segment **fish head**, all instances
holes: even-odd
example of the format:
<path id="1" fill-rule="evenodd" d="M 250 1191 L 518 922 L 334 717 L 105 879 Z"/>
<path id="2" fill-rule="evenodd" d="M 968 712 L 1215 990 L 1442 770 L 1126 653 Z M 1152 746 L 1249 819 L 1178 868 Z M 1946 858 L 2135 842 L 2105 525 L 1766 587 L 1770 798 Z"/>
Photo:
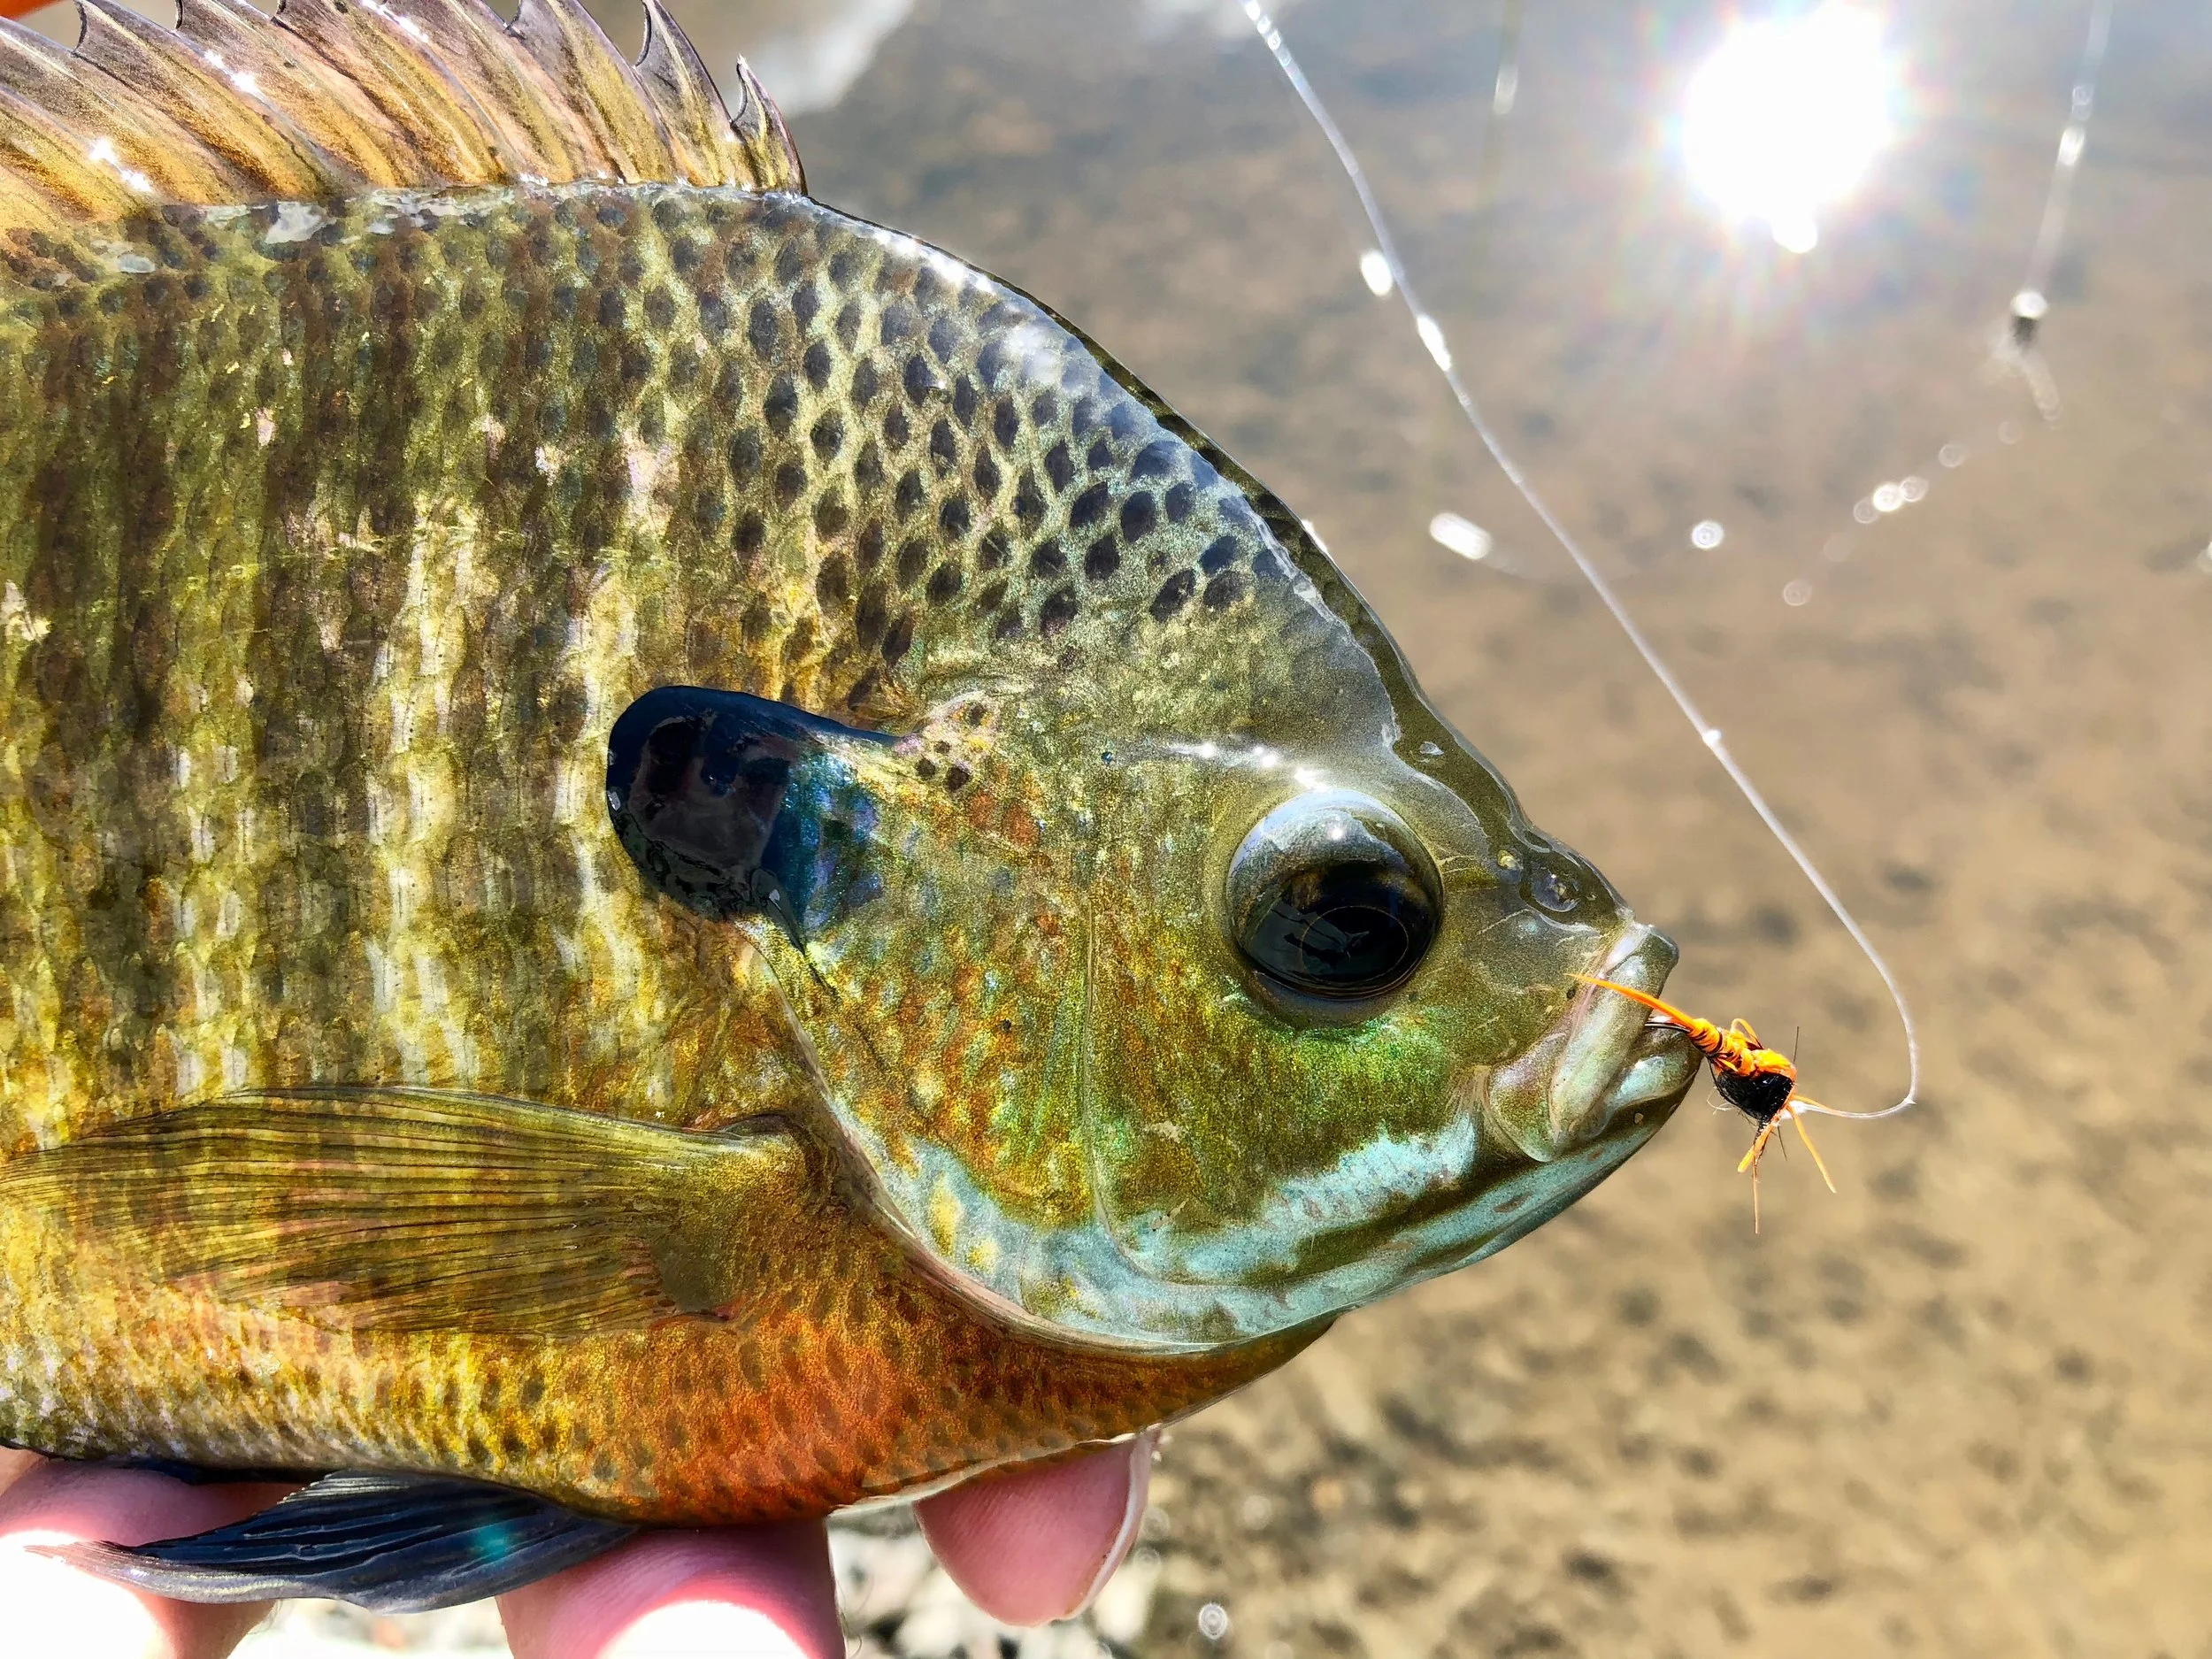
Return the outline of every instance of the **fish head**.
<path id="1" fill-rule="evenodd" d="M 1507 784 L 1424 700 L 1394 645 L 1302 527 L 1261 495 L 1279 552 L 1261 557 L 1248 601 L 1216 619 L 1182 700 L 1153 693 L 1146 737 L 1113 751 L 1119 787 L 1090 886 L 1084 1117 L 1099 1233 L 1132 1279 L 1125 1302 L 1215 1333 L 1248 1333 L 1351 1307 L 1501 1248 L 1586 1194 L 1655 1132 L 1698 1073 L 1694 1050 L 1627 999 L 1579 983 L 1589 973 L 1656 992 L 1677 957 L 1671 942 L 1634 917 L 1594 866 L 1529 823 Z"/>
<path id="2" fill-rule="evenodd" d="M 669 894 L 750 926 L 808 1043 L 827 1121 L 860 1187 L 947 1286 L 1055 1336 L 1158 1350 L 1238 1343 L 1315 1322 L 1500 1248 L 1587 1192 L 1655 1133 L 1697 1074 L 1686 1038 L 1578 973 L 1657 992 L 1676 956 L 1591 864 L 1530 824 L 1502 778 L 1427 704 L 1391 639 L 1295 515 L 1085 342 L 1028 301 L 995 290 L 989 370 L 1009 411 L 1056 409 L 1079 445 L 1060 439 L 1014 493 L 1031 544 L 1001 545 L 971 608 L 956 583 L 901 626 L 896 679 L 872 681 L 871 730 L 846 732 L 816 714 L 640 714 L 609 775 L 618 822 L 634 780 L 669 832 L 624 829 L 641 868 Z"/>
<path id="3" fill-rule="evenodd" d="M 1056 1334 L 1154 1348 L 1219 1346 L 1310 1323 L 1499 1249 L 1588 1192 L 1656 1131 L 1696 1076 L 1697 1057 L 1680 1033 L 1578 973 L 1658 991 L 1677 954 L 1587 862 L 1530 824 L 1503 780 L 1425 703 L 1387 638 L 1319 553 L 1286 526 L 1253 563 L 1252 589 L 1166 656 L 958 682 L 906 736 L 848 744 L 812 798 L 849 803 L 833 835 L 842 875 L 795 872 L 796 910 L 762 937 L 815 1047 L 834 1118 L 887 1216 L 956 1287 Z"/>

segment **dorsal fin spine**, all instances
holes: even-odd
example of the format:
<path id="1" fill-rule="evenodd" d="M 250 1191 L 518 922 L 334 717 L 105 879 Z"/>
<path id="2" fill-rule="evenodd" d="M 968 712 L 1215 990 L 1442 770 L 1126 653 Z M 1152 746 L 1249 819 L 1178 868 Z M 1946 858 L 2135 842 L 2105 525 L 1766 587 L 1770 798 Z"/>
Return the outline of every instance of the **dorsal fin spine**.
<path id="1" fill-rule="evenodd" d="M 148 21 L 114 0 L 78 0 L 81 35 L 69 54 L 0 20 L 0 234 L 31 227 L 58 234 L 170 204 L 216 205 L 333 199 L 361 189 L 603 179 L 774 191 L 803 191 L 803 173 L 780 112 L 741 59 L 734 119 L 699 57 L 659 0 L 646 0 L 647 40 L 637 64 L 624 60 L 577 0 L 524 0 L 514 24 L 504 25 L 478 0 L 287 0 L 274 19 L 243 0 L 182 0 L 175 29 Z"/>

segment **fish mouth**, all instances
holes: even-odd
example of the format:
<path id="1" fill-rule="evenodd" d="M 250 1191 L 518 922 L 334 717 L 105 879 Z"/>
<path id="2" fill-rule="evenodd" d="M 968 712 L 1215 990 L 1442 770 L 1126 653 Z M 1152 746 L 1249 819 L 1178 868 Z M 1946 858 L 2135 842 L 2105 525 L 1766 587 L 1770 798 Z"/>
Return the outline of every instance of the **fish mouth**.
<path id="1" fill-rule="evenodd" d="M 1485 1126 L 1536 1163 L 1549 1163 L 1622 1125 L 1635 1127 L 1666 1114 L 1694 1080 L 1700 1056 L 1683 1032 L 1670 1024 L 1651 1022 L 1640 1004 L 1600 987 L 1583 985 L 1554 1025 L 1523 1055 L 1490 1074 L 1482 1094 Z M 1632 924 L 1619 933 L 1590 974 L 1655 995 L 1679 956 L 1671 941 L 1647 925 Z"/>

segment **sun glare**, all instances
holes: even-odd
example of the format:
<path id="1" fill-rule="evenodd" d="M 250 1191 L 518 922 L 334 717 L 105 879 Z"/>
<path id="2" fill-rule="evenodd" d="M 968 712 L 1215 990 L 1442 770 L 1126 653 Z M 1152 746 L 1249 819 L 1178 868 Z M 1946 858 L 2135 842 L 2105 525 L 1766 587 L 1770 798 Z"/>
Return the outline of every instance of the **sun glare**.
<path id="1" fill-rule="evenodd" d="M 1803 15 L 1739 25 L 1700 70 L 1689 88 L 1681 136 L 1689 175 L 1732 219 L 1764 221 L 1778 243 L 1795 254 L 1809 251 L 1818 242 L 1817 212 L 1848 192 L 1891 133 L 1892 76 L 1876 20 L 1855 8 L 1831 3 Z"/>

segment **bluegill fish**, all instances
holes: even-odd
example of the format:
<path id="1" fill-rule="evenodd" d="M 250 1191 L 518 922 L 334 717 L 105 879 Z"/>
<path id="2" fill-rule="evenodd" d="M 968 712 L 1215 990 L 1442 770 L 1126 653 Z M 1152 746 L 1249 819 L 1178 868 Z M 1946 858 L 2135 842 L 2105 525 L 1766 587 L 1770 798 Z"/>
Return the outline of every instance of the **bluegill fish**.
<path id="1" fill-rule="evenodd" d="M 53 1454 L 317 1478 L 267 1516 L 204 1539 L 95 1555 L 103 1570 L 201 1600 L 335 1593 L 379 1607 L 429 1606 L 521 1583 L 645 1526 L 818 1514 L 1134 1432 L 1279 1365 L 1345 1310 L 1496 1250 L 1586 1193 L 1657 1129 L 1696 1074 L 1687 1042 L 1579 973 L 1656 993 L 1675 954 L 1583 860 L 1528 824 L 1505 783 L 1425 703 L 1388 636 L 1292 511 L 1050 309 L 945 253 L 812 201 L 775 107 L 746 73 L 736 115 L 657 4 L 641 60 L 624 62 L 572 0 L 527 0 L 511 27 L 471 0 L 294 0 L 276 20 L 236 0 L 189 0 L 174 32 L 93 0 L 73 54 L 0 27 L 0 1440 Z"/>

